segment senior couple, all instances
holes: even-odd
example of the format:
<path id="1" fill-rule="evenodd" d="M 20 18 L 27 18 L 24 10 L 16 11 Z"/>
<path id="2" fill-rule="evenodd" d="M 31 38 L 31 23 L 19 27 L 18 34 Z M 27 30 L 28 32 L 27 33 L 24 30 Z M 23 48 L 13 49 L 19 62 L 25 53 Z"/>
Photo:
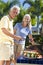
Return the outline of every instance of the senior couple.
<path id="1" fill-rule="evenodd" d="M 10 65 L 11 62 L 14 62 L 14 65 L 16 65 L 16 61 L 18 57 L 22 54 L 25 47 L 25 41 L 27 34 L 32 43 L 32 45 L 34 45 L 34 41 L 32 37 L 31 23 L 31 18 L 29 14 L 24 15 L 24 16 L 21 23 L 20 24 L 18 20 L 18 24 L 17 22 L 16 24 L 13 29 L 13 20 L 20 12 L 20 8 L 18 6 L 14 5 L 14 6 L 10 8 L 8 15 L 2 17 L 0 21 L 0 65 L 4 65 L 5 60 L 6 61 L 6 65 Z"/>

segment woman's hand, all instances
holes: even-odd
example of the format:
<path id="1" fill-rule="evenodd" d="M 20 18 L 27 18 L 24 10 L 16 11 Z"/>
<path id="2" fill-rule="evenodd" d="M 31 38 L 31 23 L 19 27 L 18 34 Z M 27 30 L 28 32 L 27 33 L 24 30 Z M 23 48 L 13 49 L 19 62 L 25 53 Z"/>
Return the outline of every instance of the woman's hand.
<path id="1" fill-rule="evenodd" d="M 34 39 L 30 33 L 28 36 L 29 37 L 29 41 L 32 45 L 36 45 L 36 42 L 35 44 Z"/>
<path id="2" fill-rule="evenodd" d="M 33 41 L 32 40 L 32 45 L 36 45 L 37 44 Z"/>

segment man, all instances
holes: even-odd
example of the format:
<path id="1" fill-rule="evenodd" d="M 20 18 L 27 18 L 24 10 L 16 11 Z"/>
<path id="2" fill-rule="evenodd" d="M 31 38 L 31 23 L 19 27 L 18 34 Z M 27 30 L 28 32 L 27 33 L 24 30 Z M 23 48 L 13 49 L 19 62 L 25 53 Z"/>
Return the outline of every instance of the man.
<path id="1" fill-rule="evenodd" d="M 0 50 L 1 48 L 0 53 L 0 65 L 3 65 L 4 63 L 4 61 L 6 61 L 6 65 L 10 65 L 10 59 L 13 54 L 13 46 L 14 44 L 13 39 L 19 40 L 23 38 L 19 37 L 17 37 L 17 36 L 13 34 L 13 20 L 20 12 L 20 8 L 19 7 L 14 5 L 15 6 L 11 7 L 8 15 L 2 17 L 0 23 Z"/>

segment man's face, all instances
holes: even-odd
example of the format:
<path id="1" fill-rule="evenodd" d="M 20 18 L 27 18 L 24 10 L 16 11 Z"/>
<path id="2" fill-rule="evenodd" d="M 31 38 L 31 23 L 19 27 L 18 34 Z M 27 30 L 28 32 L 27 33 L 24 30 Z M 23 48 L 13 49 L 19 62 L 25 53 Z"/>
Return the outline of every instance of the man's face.
<path id="1" fill-rule="evenodd" d="M 18 9 L 14 8 L 11 12 L 10 10 L 10 15 L 12 19 L 16 17 L 18 14 Z"/>

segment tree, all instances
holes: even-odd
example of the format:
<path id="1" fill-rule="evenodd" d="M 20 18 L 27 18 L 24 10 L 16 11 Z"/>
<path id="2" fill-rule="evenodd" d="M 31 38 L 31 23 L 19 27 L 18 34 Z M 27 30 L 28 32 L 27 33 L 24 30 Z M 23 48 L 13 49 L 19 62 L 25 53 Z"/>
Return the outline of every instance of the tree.
<path id="1" fill-rule="evenodd" d="M 43 10 L 43 6 L 42 2 L 43 0 L 33 0 L 35 1 L 31 0 L 25 0 L 23 4 L 23 5 L 27 3 L 30 5 L 30 8 L 27 10 L 32 13 L 33 17 L 35 14 L 37 17 L 37 28 L 39 25 L 39 17 Z"/>
<path id="2" fill-rule="evenodd" d="M 43 13 L 41 14 L 40 23 L 42 24 L 40 32 L 43 37 Z"/>
<path id="3" fill-rule="evenodd" d="M 20 13 L 14 20 L 14 26 L 17 22 L 21 22 L 23 18 L 24 15 L 27 14 L 27 10 L 22 8 L 24 7 L 22 6 L 20 6 Z"/>
<path id="4" fill-rule="evenodd" d="M 3 14 L 3 9 L 4 9 L 6 4 L 2 1 L 0 1 L 0 19 Z"/>
<path id="5" fill-rule="evenodd" d="M 13 1 L 9 0 L 7 0 L 9 1 L 5 3 L 4 1 L 0 0 L 0 19 L 3 15 L 7 14 L 11 6 L 16 5 L 16 4 L 20 5 L 19 2 L 20 4 L 19 0 L 11 0 Z"/>
<path id="6" fill-rule="evenodd" d="M 30 5 L 30 8 L 28 8 L 28 12 L 31 13 L 32 18 L 34 18 L 35 16 L 37 16 L 37 28 L 39 26 L 39 16 L 41 16 L 41 13 L 43 13 L 43 0 L 35 0 L 33 1 L 33 0 L 26 0 L 24 1 L 23 6 L 27 3 Z M 41 39 L 40 44 L 41 44 L 41 42 L 43 42 L 43 38 Z M 42 25 L 42 31 L 43 31 L 43 25 Z M 38 40 L 35 40 L 38 41 Z M 36 37 L 36 36 L 35 37 Z M 41 38 L 41 37 L 40 37 Z M 37 39 L 37 38 L 36 39 Z M 40 39 L 39 39 L 40 40 Z"/>

